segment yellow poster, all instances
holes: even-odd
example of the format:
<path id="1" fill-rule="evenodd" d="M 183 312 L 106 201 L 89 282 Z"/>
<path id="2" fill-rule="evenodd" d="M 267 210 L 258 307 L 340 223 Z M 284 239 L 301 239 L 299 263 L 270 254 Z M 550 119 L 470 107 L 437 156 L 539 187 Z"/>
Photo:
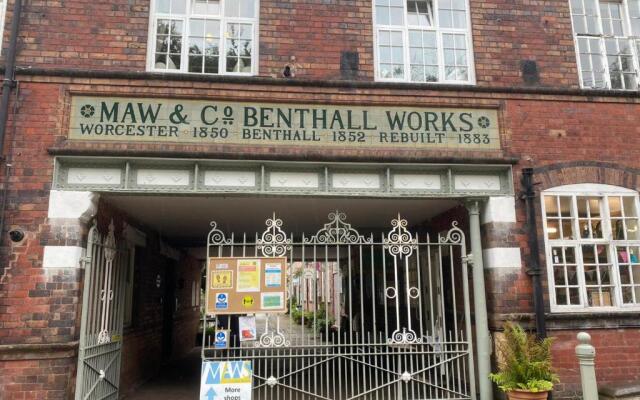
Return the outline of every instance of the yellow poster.
<path id="1" fill-rule="evenodd" d="M 233 279 L 232 277 L 233 271 L 229 270 L 222 270 L 218 271 L 212 271 L 211 278 L 211 289 L 225 289 L 233 287 Z"/>
<path id="2" fill-rule="evenodd" d="M 238 262 L 238 270 L 236 292 L 260 292 L 260 265 L 261 261 L 258 259 L 240 259 Z"/>

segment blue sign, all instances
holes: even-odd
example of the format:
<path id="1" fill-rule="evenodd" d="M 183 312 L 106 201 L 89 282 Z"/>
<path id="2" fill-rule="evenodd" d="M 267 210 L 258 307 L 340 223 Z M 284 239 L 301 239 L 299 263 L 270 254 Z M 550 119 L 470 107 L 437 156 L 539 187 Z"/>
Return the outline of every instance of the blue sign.
<path id="1" fill-rule="evenodd" d="M 214 347 L 217 349 L 224 349 L 228 348 L 228 337 L 229 333 L 228 330 L 217 330 L 215 334 Z"/>
<path id="2" fill-rule="evenodd" d="M 228 294 L 226 293 L 219 293 L 216 298 L 216 309 L 227 309 L 228 307 Z"/>

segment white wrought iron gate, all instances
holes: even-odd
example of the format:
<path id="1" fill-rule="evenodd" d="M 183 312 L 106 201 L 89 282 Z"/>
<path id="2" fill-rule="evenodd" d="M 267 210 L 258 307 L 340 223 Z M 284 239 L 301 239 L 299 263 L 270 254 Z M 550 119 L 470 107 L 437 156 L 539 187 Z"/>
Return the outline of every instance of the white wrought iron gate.
<path id="1" fill-rule="evenodd" d="M 267 229 L 261 234 L 227 237 L 213 222 L 208 238 L 208 257 L 288 257 L 288 313 L 280 315 L 256 315 L 259 341 L 241 343 L 233 329 L 228 350 L 214 350 L 211 334 L 203 337 L 203 359 L 210 361 L 233 360 L 251 360 L 253 364 L 253 396 L 255 400 L 284 399 L 476 399 L 465 240 L 463 232 L 453 223 L 450 230 L 433 241 L 428 236 L 410 232 L 407 221 L 398 216 L 386 232 L 361 234 L 347 222 L 345 214 L 337 211 L 329 215 L 329 221 L 314 235 L 288 236 L 283 229 L 283 221 L 274 217 L 266 221 Z M 233 328 L 232 318 L 221 318 L 215 323 Z"/>
<path id="2" fill-rule="evenodd" d="M 117 243 L 112 222 L 106 235 L 101 235 L 94 224 L 88 235 L 87 256 L 85 271 L 81 331 L 79 349 L 79 360 L 76 387 L 76 400 L 118 399 L 122 342 L 125 282 L 128 262 L 128 251 Z"/>

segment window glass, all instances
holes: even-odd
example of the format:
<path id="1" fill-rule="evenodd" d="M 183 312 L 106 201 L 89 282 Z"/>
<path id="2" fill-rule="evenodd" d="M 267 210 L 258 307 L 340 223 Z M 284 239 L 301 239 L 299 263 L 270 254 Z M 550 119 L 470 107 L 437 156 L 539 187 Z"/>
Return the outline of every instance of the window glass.
<path id="1" fill-rule="evenodd" d="M 619 246 L 617 249 L 618 264 L 621 288 L 622 300 L 623 304 L 640 304 L 640 262 L 639 258 L 640 254 L 640 247 L 636 246 Z"/>
<path id="2" fill-rule="evenodd" d="M 235 0 L 225 2 L 225 16 L 231 17 L 248 18 L 253 18 L 255 15 L 255 0 Z"/>
<path id="3" fill-rule="evenodd" d="M 577 305 L 581 304 L 578 280 L 578 272 L 575 254 L 575 248 L 571 247 L 552 247 L 552 258 L 554 277 L 556 296 L 556 303 L 560 305 Z"/>
<path id="4" fill-rule="evenodd" d="M 600 49 L 600 40 L 592 38 L 578 38 L 578 47 L 583 85 L 584 87 L 599 88 L 605 88 L 607 84 L 604 63 L 604 58 Z"/>
<path id="5" fill-rule="evenodd" d="M 468 25 L 467 20 L 467 0 L 374 0 L 377 44 L 377 53 L 376 76 L 381 79 L 400 80 L 419 82 L 469 82 L 472 78 Z"/>
<path id="6" fill-rule="evenodd" d="M 433 6 L 432 1 L 428 0 L 408 0 L 407 3 L 407 21 L 409 25 L 417 25 L 427 27 L 433 26 Z"/>
<path id="7" fill-rule="evenodd" d="M 611 36 L 623 36 L 622 3 L 612 2 L 600 2 L 600 11 L 602 20 L 603 34 Z"/>
<path id="8" fill-rule="evenodd" d="M 444 28 L 453 28 L 466 29 L 466 2 L 463 0 L 439 0 L 438 13 L 440 26 Z"/>
<path id="9" fill-rule="evenodd" d="M 577 54 L 580 66 L 581 81 L 582 87 L 602 89 L 606 88 L 622 90 L 638 90 L 638 84 L 637 71 L 639 67 L 638 52 L 634 50 L 635 43 L 629 37 L 640 34 L 640 0 L 617 1 L 589 0 L 570 0 L 574 33 L 577 44 Z"/>
<path id="10" fill-rule="evenodd" d="M 410 50 L 411 76 L 411 81 L 428 82 L 435 82 L 439 80 L 437 42 L 437 34 L 432 31 L 425 31 L 413 30 L 409 32 Z"/>
<path id="11" fill-rule="evenodd" d="M 183 23 L 181 20 L 159 19 L 157 26 L 156 47 L 155 64 L 155 68 L 159 69 L 178 70 L 181 68 L 182 38 L 183 30 Z"/>
<path id="12" fill-rule="evenodd" d="M 580 34 L 597 34 L 601 33 L 600 27 L 598 21 L 598 13 L 597 0 L 571 0 L 570 3 L 571 7 L 574 32 Z"/>
<path id="13" fill-rule="evenodd" d="M 212 16 L 220 16 L 220 0 L 192 0 L 192 6 L 193 14 L 196 14 Z"/>
<path id="14" fill-rule="evenodd" d="M 626 0 L 629 8 L 629 15 L 632 34 L 635 36 L 640 36 L 640 0 Z"/>
<path id="15" fill-rule="evenodd" d="M 226 39 L 227 57 L 226 72 L 251 72 L 252 41 L 251 39 L 253 36 L 252 29 L 252 25 L 248 24 L 235 24 L 229 23 L 227 26 Z"/>
<path id="16" fill-rule="evenodd" d="M 383 78 L 398 79 L 402 79 L 404 76 L 404 66 L 403 41 L 402 32 L 396 31 L 380 31 L 379 36 L 379 43 L 380 73 Z"/>
<path id="17" fill-rule="evenodd" d="M 544 208 L 545 238 L 549 267 L 549 283 L 556 306 L 579 308 L 592 307 L 619 307 L 640 306 L 640 246 L 638 196 L 624 193 L 605 195 L 571 195 L 565 194 L 555 195 L 547 194 L 543 196 Z"/>
<path id="18" fill-rule="evenodd" d="M 607 38 L 605 41 L 606 53 L 610 76 L 611 88 L 616 89 L 637 89 L 637 79 L 631 47 L 632 43 L 630 40 L 621 38 Z"/>
<path id="19" fill-rule="evenodd" d="M 224 1 L 224 11 L 220 0 L 155 0 L 155 21 L 156 29 L 152 44 L 154 48 L 153 69 L 160 70 L 213 74 L 227 73 L 253 74 L 255 60 L 254 47 L 255 23 L 257 0 Z"/>

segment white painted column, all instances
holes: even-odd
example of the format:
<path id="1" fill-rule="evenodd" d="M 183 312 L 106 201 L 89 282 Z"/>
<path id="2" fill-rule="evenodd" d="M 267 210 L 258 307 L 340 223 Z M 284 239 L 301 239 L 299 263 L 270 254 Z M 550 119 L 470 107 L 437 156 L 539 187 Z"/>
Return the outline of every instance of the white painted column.
<path id="1" fill-rule="evenodd" d="M 81 191 L 61 191 L 53 190 L 50 192 L 48 216 L 51 225 L 67 223 L 74 221 L 82 224 L 88 224 L 92 217 L 96 214 L 99 198 L 99 194 L 93 192 Z M 43 268 L 82 268 L 81 260 L 84 255 L 85 249 L 76 243 L 72 245 L 45 245 L 42 263 Z"/>
<path id="2" fill-rule="evenodd" d="M 515 198 L 512 196 L 496 196 L 488 198 L 484 203 L 481 212 L 481 225 L 490 224 L 516 224 L 516 219 Z M 484 248 L 482 253 L 484 261 L 484 267 L 488 269 L 521 268 L 522 262 L 521 251 L 520 247 L 500 246 L 498 247 Z"/>

